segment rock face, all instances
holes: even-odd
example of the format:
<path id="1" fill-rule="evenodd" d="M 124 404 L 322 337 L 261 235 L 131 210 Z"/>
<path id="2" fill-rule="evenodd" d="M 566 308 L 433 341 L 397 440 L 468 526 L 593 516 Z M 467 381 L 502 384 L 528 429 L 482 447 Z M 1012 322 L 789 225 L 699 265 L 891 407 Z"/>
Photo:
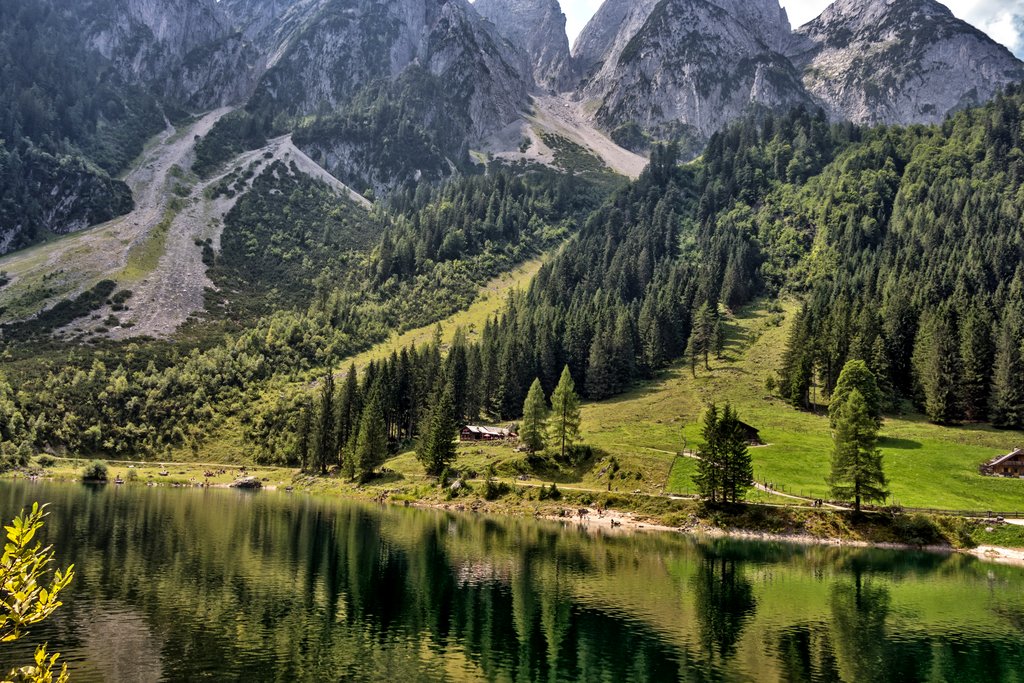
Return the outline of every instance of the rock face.
<path id="1" fill-rule="evenodd" d="M 820 16 L 797 31 L 787 53 L 802 73 L 805 85 L 834 119 L 847 119 L 863 124 L 932 123 L 942 121 L 950 111 L 987 101 L 1000 87 L 1024 79 L 1024 64 L 982 32 L 955 18 L 945 6 L 933 0 L 838 0 Z"/>
<path id="2" fill-rule="evenodd" d="M 81 8 L 87 44 L 108 59 L 127 81 L 145 85 L 163 98 L 185 108 L 203 110 L 242 101 L 250 92 L 261 71 L 259 51 L 239 34 L 218 3 L 210 0 L 91 0 Z"/>
<path id="3" fill-rule="evenodd" d="M 575 84 L 575 70 L 566 33 L 566 19 L 557 0 L 475 0 L 474 9 L 495 25 L 498 32 L 526 54 L 530 59 L 533 78 L 540 87 L 556 92 L 569 91 Z"/>
<path id="4" fill-rule="evenodd" d="M 647 0 L 637 3 L 609 0 L 583 33 L 575 47 L 580 69 L 591 74 L 582 95 L 598 103 L 596 119 L 607 128 L 633 123 L 658 135 L 683 135 L 698 144 L 733 119 L 759 107 L 775 109 L 811 102 L 793 65 L 776 50 L 789 42 L 790 30 L 788 19 L 775 0 Z"/>
<path id="5" fill-rule="evenodd" d="M 333 0 L 321 3 L 300 30 L 289 38 L 282 52 L 259 83 L 254 99 L 259 106 L 275 102 L 291 114 L 306 114 L 341 106 L 366 85 L 395 80 L 412 67 L 421 67 L 444 83 L 445 94 L 454 98 L 472 120 L 470 135 L 481 135 L 504 126 L 515 119 L 526 105 L 530 84 L 524 73 L 526 58 L 499 36 L 493 26 L 481 18 L 465 0 Z"/>

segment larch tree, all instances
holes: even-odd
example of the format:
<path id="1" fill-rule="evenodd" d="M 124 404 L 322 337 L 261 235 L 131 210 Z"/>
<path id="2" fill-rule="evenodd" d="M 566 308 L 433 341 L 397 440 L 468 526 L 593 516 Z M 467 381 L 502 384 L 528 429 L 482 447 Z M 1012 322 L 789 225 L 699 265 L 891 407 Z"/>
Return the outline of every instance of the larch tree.
<path id="1" fill-rule="evenodd" d="M 884 500 L 888 495 L 886 478 L 884 474 L 881 451 L 877 447 L 878 425 L 870 413 L 867 403 L 858 389 L 852 389 L 836 413 L 836 425 L 833 435 L 834 444 L 829 482 L 833 497 L 840 500 L 853 500 L 857 513 L 861 510 L 862 501 L 872 502 Z"/>
<path id="2" fill-rule="evenodd" d="M 550 443 L 558 446 L 560 453 L 560 457 L 564 460 L 567 450 L 571 449 L 579 437 L 580 418 L 580 401 L 575 389 L 575 385 L 568 366 L 564 366 L 559 382 L 554 391 L 551 398 L 552 407 L 549 428 Z"/>
<path id="3" fill-rule="evenodd" d="M 855 389 L 860 392 L 866 403 L 869 414 L 880 426 L 882 409 L 882 396 L 877 384 L 876 377 L 863 360 L 851 360 L 845 364 L 840 374 L 831 398 L 829 409 L 830 425 L 834 430 L 839 410 L 845 403 L 851 392 Z"/>
<path id="4" fill-rule="evenodd" d="M 548 414 L 548 410 L 542 385 L 539 379 L 535 379 L 531 386 L 524 404 L 522 422 L 520 426 L 520 439 L 532 453 L 543 451 L 546 446 L 546 434 Z"/>

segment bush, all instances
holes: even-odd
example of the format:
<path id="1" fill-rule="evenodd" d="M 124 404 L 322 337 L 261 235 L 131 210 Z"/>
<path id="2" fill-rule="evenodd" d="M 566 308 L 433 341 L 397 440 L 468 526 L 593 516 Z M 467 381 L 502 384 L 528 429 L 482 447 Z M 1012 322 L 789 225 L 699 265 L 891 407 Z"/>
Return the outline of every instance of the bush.
<path id="1" fill-rule="evenodd" d="M 108 469 L 106 463 L 98 460 L 94 460 L 83 469 L 81 480 L 84 482 L 105 483 L 108 479 Z"/>
<path id="2" fill-rule="evenodd" d="M 53 467 L 56 463 L 56 458 L 52 456 L 47 454 L 43 454 L 36 458 L 36 464 L 40 467 L 44 468 L 48 468 Z"/>
<path id="3" fill-rule="evenodd" d="M 539 498 L 541 500 L 551 500 L 556 501 L 562 499 L 562 494 L 553 481 L 550 488 L 545 487 L 541 487 Z"/>

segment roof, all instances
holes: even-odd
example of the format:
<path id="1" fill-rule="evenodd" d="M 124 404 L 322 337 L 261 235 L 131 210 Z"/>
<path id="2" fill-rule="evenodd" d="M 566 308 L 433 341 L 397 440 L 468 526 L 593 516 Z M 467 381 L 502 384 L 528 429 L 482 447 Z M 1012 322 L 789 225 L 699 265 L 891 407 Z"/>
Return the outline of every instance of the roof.
<path id="1" fill-rule="evenodd" d="M 759 432 L 758 429 L 742 421 L 738 421 L 739 426 L 748 431 Z"/>
<path id="2" fill-rule="evenodd" d="M 471 433 L 487 436 L 507 437 L 512 433 L 510 429 L 504 428 L 491 427 L 483 426 L 467 425 L 463 427 L 463 431 L 467 431 Z"/>
<path id="3" fill-rule="evenodd" d="M 1017 448 L 1008 454 L 999 457 L 992 460 L 987 463 L 987 466 L 996 466 L 1001 464 L 1008 460 L 1015 459 L 1013 458 L 1024 456 L 1024 450 Z"/>

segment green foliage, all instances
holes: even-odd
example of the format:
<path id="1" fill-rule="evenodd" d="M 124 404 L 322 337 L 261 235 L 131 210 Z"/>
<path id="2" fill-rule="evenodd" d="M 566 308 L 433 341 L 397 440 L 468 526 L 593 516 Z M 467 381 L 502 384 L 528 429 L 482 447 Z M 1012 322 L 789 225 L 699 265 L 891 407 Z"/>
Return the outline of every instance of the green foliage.
<path id="1" fill-rule="evenodd" d="M 698 450 L 699 464 L 693 480 L 702 497 L 712 502 L 736 503 L 742 501 L 753 482 L 752 462 L 747 446 L 747 439 L 736 413 L 730 404 L 726 404 L 721 414 L 713 403 L 705 413 L 702 428 L 702 442 Z"/>
<path id="2" fill-rule="evenodd" d="M 237 110 L 220 118 L 206 135 L 195 146 L 195 160 L 192 167 L 197 174 L 204 177 L 209 176 L 221 166 L 243 152 L 263 147 L 267 142 L 267 134 L 272 132 L 272 122 L 265 116 L 261 117 L 244 110 Z"/>
<path id="3" fill-rule="evenodd" d="M 98 460 L 94 460 L 87 465 L 83 470 L 81 476 L 82 481 L 88 483 L 106 483 L 108 480 L 108 468 L 105 462 Z"/>
<path id="4" fill-rule="evenodd" d="M 862 500 L 870 502 L 882 501 L 887 497 L 886 480 L 883 470 L 881 451 L 877 447 L 878 424 L 870 412 L 868 403 L 857 388 L 852 388 L 835 412 L 834 447 L 832 458 L 832 468 L 829 480 L 833 496 L 839 500 L 854 500 L 856 512 L 860 512 Z"/>
<path id="5" fill-rule="evenodd" d="M 387 431 L 384 418 L 383 401 L 383 391 L 380 383 L 375 383 L 369 392 L 369 396 L 359 424 L 359 430 L 355 441 L 354 460 L 356 477 L 359 482 L 366 482 L 371 478 L 375 470 L 382 465 L 388 455 Z"/>
<path id="6" fill-rule="evenodd" d="M 559 382 L 551 396 L 552 409 L 550 414 L 548 442 L 555 448 L 559 449 L 560 457 L 564 461 L 567 453 L 579 438 L 580 416 L 580 403 L 579 398 L 575 391 L 575 385 L 568 366 L 564 366 Z"/>
<path id="7" fill-rule="evenodd" d="M 523 408 L 523 417 L 520 427 L 520 439 L 532 453 L 543 451 L 546 447 L 547 437 L 547 427 L 548 409 L 542 386 L 539 379 L 535 379 L 527 395 Z"/>
<path id="8" fill-rule="evenodd" d="M 538 494 L 539 500 L 549 500 L 556 501 L 561 500 L 563 495 L 554 482 L 553 481 L 549 487 L 541 487 Z"/>
<path id="9" fill-rule="evenodd" d="M 56 555 L 51 547 L 43 547 L 38 541 L 33 545 L 36 533 L 44 526 L 45 508 L 35 503 L 29 513 L 16 516 L 10 526 L 6 527 L 6 541 L 0 564 L 0 643 L 11 642 L 23 638 L 31 628 L 48 619 L 62 604 L 60 596 L 74 578 L 74 566 L 55 570 L 51 581 L 46 581 Z M 40 646 L 36 652 L 34 664 L 13 670 L 8 676 L 10 680 L 43 683 L 54 681 L 64 683 L 68 680 L 66 664 L 58 672 L 54 671 L 59 654 L 48 654 L 45 646 Z"/>
<path id="10" fill-rule="evenodd" d="M 455 435 L 459 428 L 454 396 L 455 388 L 452 382 L 446 382 L 444 387 L 440 392 L 440 397 L 431 412 L 429 427 L 416 454 L 428 475 L 437 476 L 453 463 L 456 456 Z"/>
<path id="11" fill-rule="evenodd" d="M 865 402 L 868 414 L 880 425 L 882 400 L 875 377 L 864 361 L 860 360 L 850 360 L 845 365 L 839 376 L 835 390 L 832 395 L 829 408 L 830 424 L 835 430 L 838 415 L 852 391 L 857 390 Z"/>

